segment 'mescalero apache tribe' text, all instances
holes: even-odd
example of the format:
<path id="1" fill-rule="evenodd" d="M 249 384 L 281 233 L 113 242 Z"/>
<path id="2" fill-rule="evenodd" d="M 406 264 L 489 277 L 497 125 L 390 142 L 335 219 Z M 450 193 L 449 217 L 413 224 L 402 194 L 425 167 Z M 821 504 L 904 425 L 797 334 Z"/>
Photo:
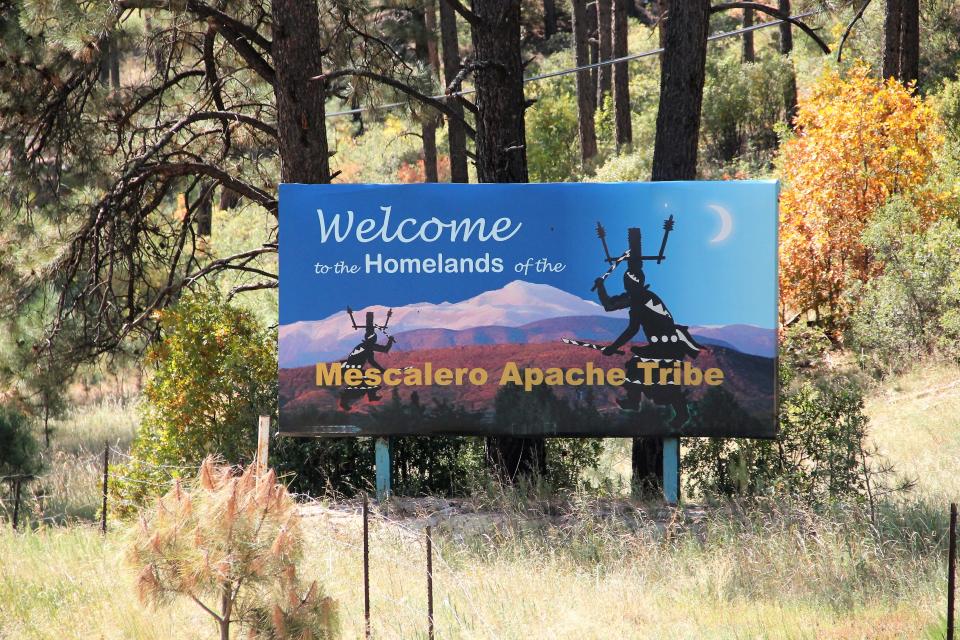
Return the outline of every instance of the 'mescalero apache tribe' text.
<path id="1" fill-rule="evenodd" d="M 321 208 L 317 210 L 321 242 L 343 242 L 352 235 L 361 244 L 375 242 L 408 244 L 416 242 L 431 243 L 440 241 L 452 243 L 481 242 L 504 242 L 514 237 L 522 227 L 522 223 L 515 223 L 508 217 L 495 218 L 491 223 L 485 218 L 463 218 L 444 221 L 434 216 L 422 221 L 412 217 L 406 217 L 394 223 L 391 220 L 392 206 L 380 206 L 383 216 L 379 219 L 365 217 L 356 222 L 353 210 L 335 214 L 328 220 Z M 458 273 L 501 273 L 504 269 L 503 260 L 488 253 L 475 257 L 446 255 L 438 253 L 429 257 L 394 257 L 380 253 L 373 254 L 367 253 L 364 262 L 364 272 L 370 274 L 416 273 L 433 274 Z"/>
<path id="2" fill-rule="evenodd" d="M 520 367 L 514 362 L 507 362 L 498 380 L 498 385 L 518 384 L 528 391 L 539 385 L 557 386 L 606 385 L 619 386 L 628 383 L 651 385 L 718 386 L 724 382 L 724 372 L 718 368 L 700 369 L 686 362 L 676 364 L 671 368 L 659 368 L 656 362 L 639 362 L 640 378 L 635 380 L 628 379 L 623 368 L 602 368 L 588 362 L 585 367 L 553 368 Z M 485 385 L 489 380 L 489 372 L 483 368 L 435 368 L 428 362 L 421 367 L 387 368 L 382 371 L 376 369 L 344 368 L 340 362 L 316 364 L 316 386 L 379 386 L 383 384 L 391 386 L 444 386 Z"/>

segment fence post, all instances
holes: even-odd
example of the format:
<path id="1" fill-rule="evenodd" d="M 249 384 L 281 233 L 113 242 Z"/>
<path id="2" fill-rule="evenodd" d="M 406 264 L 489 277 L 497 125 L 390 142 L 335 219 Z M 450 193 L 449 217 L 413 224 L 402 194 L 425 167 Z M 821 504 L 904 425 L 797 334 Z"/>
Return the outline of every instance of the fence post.
<path id="1" fill-rule="evenodd" d="M 428 640 L 434 640 L 434 619 L 433 596 L 433 580 L 432 557 L 432 527 L 427 524 L 426 531 L 427 574 L 427 587 L 428 609 Z"/>
<path id="2" fill-rule="evenodd" d="M 948 588 L 947 611 L 947 629 L 946 636 L 947 640 L 954 640 L 955 628 L 955 602 L 956 580 L 956 564 L 957 542 L 956 538 L 957 520 L 958 515 L 956 503 L 951 503 L 950 514 L 948 561 Z"/>
<path id="3" fill-rule="evenodd" d="M 368 527 L 368 499 L 365 492 L 363 498 L 362 516 L 363 522 L 363 584 L 364 602 L 365 638 L 371 638 L 370 616 L 369 566 Z"/>
<path id="4" fill-rule="evenodd" d="M 22 477 L 17 475 L 14 480 L 14 506 L 12 524 L 14 532 L 18 529 L 18 521 L 20 504 L 21 494 L 21 487 Z"/>
<path id="5" fill-rule="evenodd" d="M 258 435 L 256 457 L 256 471 L 261 474 L 267 469 L 268 465 L 270 426 L 270 416 L 260 416 L 258 426 Z"/>
<path id="6" fill-rule="evenodd" d="M 109 473 L 109 442 L 105 442 L 103 458 L 102 502 L 101 527 L 101 532 L 105 537 L 107 530 L 108 487 Z"/>

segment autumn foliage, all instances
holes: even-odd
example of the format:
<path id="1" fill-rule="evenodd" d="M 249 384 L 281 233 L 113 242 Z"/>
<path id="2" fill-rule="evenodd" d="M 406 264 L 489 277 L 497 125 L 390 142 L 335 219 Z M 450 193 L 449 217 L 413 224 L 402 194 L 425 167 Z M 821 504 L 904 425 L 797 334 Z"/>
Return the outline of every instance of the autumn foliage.
<path id="1" fill-rule="evenodd" d="M 156 507 L 143 513 L 127 558 L 137 570 L 137 592 L 143 601 L 157 606 L 178 595 L 193 601 L 216 621 L 221 640 L 229 640 L 232 626 L 242 629 L 246 638 L 261 640 L 327 640 L 337 636 L 334 603 L 322 594 L 317 583 L 303 585 L 296 573 L 303 546 L 296 505 L 283 484 L 277 482 L 274 470 L 263 471 L 252 465 L 239 474 L 232 467 L 218 466 L 209 456 L 201 465 L 198 478 L 185 488 L 178 479 L 168 493 L 157 500 Z"/>
<path id="2" fill-rule="evenodd" d="M 901 83 L 874 78 L 866 65 L 858 64 L 843 74 L 827 70 L 799 106 L 795 136 L 783 144 L 780 167 L 784 187 L 781 196 L 781 259 L 780 282 L 785 313 L 812 310 L 828 315 L 833 326 L 841 325 L 848 312 L 842 294 L 852 282 L 866 280 L 877 273 L 879 266 L 861 241 L 861 234 L 876 211 L 893 195 L 900 194 L 919 205 L 927 220 L 937 216 L 939 197 L 925 186 L 934 166 L 934 154 L 942 142 L 934 107 Z"/>

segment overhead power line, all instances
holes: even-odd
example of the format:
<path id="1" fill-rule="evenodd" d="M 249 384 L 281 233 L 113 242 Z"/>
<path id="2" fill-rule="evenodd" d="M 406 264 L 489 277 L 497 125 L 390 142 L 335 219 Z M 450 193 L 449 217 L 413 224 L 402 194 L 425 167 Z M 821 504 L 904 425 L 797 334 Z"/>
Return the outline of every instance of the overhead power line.
<path id="1" fill-rule="evenodd" d="M 528 83 L 572 74 L 582 70 L 588 70 L 604 66 L 627 62 L 658 55 L 664 51 L 662 47 L 643 52 L 596 62 L 573 68 L 559 70 L 524 78 L 523 82 Z M 707 41 L 710 42 L 778 25 L 786 21 L 781 18 L 738 29 L 708 36 Z M 369 111 L 387 110 L 407 105 L 407 100 L 386 104 L 369 106 L 334 112 L 326 114 L 327 118 L 358 114 Z M 475 93 L 475 88 L 466 90 L 432 96 L 434 100 L 441 100 L 452 97 L 469 95 Z M 791 16 L 791 19 L 796 20 L 823 13 L 823 8 Z"/>

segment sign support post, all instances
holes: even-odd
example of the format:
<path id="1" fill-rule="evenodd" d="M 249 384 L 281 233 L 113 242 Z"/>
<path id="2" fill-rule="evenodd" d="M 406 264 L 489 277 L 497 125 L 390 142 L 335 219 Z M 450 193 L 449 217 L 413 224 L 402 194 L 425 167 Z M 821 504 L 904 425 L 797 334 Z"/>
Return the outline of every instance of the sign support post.
<path id="1" fill-rule="evenodd" d="M 663 443 L 663 482 L 664 498 L 668 504 L 677 505 L 679 501 L 680 477 L 680 440 L 677 436 L 672 438 L 664 438 Z"/>
<path id="2" fill-rule="evenodd" d="M 391 471 L 392 455 L 389 438 L 383 437 L 377 437 L 375 443 L 376 496 L 379 502 L 389 497 L 391 493 Z"/>

